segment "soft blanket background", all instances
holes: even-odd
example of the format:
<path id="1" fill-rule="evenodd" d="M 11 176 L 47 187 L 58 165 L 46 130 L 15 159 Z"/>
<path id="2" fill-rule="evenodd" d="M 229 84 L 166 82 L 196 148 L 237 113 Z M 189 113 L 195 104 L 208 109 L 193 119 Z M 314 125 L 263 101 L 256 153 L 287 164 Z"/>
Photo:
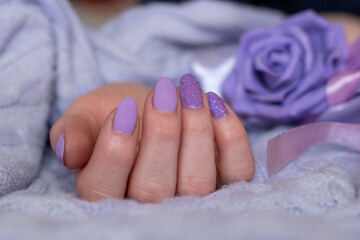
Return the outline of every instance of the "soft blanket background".
<path id="1" fill-rule="evenodd" d="M 131 200 L 109 200 L 96 203 L 90 203 L 77 198 L 73 173 L 60 165 L 48 146 L 47 137 L 49 126 L 56 121 L 74 99 L 103 84 L 116 81 L 135 81 L 151 86 L 161 77 L 166 76 L 177 81 L 182 74 L 190 71 L 194 57 L 199 52 L 224 48 L 236 49 L 238 35 L 250 28 L 274 25 L 282 19 L 281 13 L 218 1 L 197 1 L 179 6 L 171 5 L 153 5 L 132 9 L 98 30 L 85 30 L 65 0 L 0 0 L 0 212 L 0 239 L 360 239 L 360 201 L 359 197 L 360 169 L 359 153 L 336 145 L 324 144 L 313 147 L 276 175 L 268 179 L 266 160 L 266 148 L 267 140 L 291 126 L 283 126 L 265 131 L 251 131 L 250 135 L 257 168 L 255 178 L 250 182 L 241 182 L 229 185 L 204 198 L 190 197 L 180 197 L 167 200 L 160 204 L 139 204 Z"/>

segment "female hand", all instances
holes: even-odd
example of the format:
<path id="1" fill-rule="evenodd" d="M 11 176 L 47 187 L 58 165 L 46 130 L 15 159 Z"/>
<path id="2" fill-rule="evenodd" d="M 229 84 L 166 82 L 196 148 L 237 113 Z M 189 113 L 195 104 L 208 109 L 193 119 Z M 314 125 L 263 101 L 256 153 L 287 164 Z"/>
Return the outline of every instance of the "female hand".
<path id="1" fill-rule="evenodd" d="M 133 83 L 118 83 L 106 85 L 76 100 L 52 128 L 50 134 L 51 146 L 61 162 L 70 169 L 76 169 L 77 189 L 79 196 L 85 200 L 94 201 L 110 198 L 121 198 L 128 197 L 141 202 L 156 202 L 178 195 L 190 195 L 203 196 L 213 192 L 217 186 L 242 180 L 252 179 L 255 170 L 253 157 L 245 129 L 233 111 L 214 93 L 203 94 L 197 79 L 188 73 L 181 78 L 179 89 L 176 89 L 172 81 L 165 78 L 159 81 L 154 90 Z"/>

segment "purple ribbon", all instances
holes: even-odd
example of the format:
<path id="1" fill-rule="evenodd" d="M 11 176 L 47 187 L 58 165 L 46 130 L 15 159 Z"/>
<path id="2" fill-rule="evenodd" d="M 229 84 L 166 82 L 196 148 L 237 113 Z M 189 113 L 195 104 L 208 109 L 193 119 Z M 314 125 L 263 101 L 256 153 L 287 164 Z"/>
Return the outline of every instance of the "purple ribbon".
<path id="1" fill-rule="evenodd" d="M 349 56 L 346 67 L 346 70 L 339 73 L 334 76 L 327 82 L 326 89 L 327 101 L 330 108 L 336 105 L 346 102 L 354 97 L 359 89 L 360 83 L 360 38 L 350 46 Z"/>
<path id="2" fill-rule="evenodd" d="M 336 75 L 329 80 L 326 87 L 326 90 L 328 106 L 331 107 L 346 102 L 351 99 L 356 95 L 357 90 L 360 85 L 360 71 L 356 71 L 352 72 L 345 71 Z"/>
<path id="3" fill-rule="evenodd" d="M 308 149 L 310 147 L 318 143 L 326 142 L 339 144 L 351 148 L 360 152 L 360 124 L 355 124 L 332 122 L 324 122 L 320 123 L 316 123 L 305 125 L 291 129 L 275 137 L 268 142 L 268 149 L 267 156 L 270 177 L 294 159 L 301 153 Z"/>

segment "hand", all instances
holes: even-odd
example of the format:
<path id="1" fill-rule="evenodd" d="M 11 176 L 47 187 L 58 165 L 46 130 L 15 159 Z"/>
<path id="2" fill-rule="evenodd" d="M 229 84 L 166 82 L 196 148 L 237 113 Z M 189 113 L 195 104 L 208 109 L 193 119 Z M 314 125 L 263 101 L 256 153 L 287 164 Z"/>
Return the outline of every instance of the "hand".
<path id="1" fill-rule="evenodd" d="M 252 179 L 254 172 L 254 161 L 245 129 L 237 117 L 228 105 L 223 105 L 222 100 L 210 92 L 207 97 L 202 91 L 198 82 L 192 75 L 186 74 L 181 79 L 178 91 L 170 79 L 162 79 L 158 82 L 154 91 L 140 85 L 129 83 L 119 83 L 106 85 L 76 100 L 52 128 L 50 134 L 51 146 L 65 166 L 76 171 L 78 193 L 81 198 L 91 201 L 95 201 L 110 198 L 121 198 L 128 197 L 143 202 L 156 202 L 178 195 L 193 195 L 202 196 L 214 192 L 217 186 L 237 181 Z M 120 102 L 119 107 L 115 106 Z"/>

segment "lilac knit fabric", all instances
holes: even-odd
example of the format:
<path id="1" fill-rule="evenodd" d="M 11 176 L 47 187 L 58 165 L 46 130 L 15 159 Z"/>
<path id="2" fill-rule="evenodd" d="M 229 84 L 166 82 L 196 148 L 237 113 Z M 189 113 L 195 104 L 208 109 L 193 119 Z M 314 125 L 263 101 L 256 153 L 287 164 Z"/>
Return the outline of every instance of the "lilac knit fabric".
<path id="1" fill-rule="evenodd" d="M 169 77 L 176 82 L 182 74 L 189 72 L 194 53 L 216 46 L 235 48 L 240 34 L 250 28 L 274 25 L 282 19 L 282 13 L 219 1 L 196 1 L 178 6 L 170 4 L 156 4 L 132 9 L 97 30 L 90 30 L 83 27 L 67 2 L 63 0 L 0 0 L 0 212 L 0 239 L 328 239 L 357 239 L 360 234 L 360 201 L 358 197 L 360 164 L 358 153 L 333 145 L 322 145 L 312 148 L 272 178 L 267 177 L 266 152 L 266 140 L 288 128 L 281 127 L 267 131 L 253 130 L 250 135 L 257 166 L 255 178 L 250 182 L 240 182 L 227 186 L 204 198 L 190 197 L 179 197 L 167 200 L 160 204 L 140 204 L 130 200 L 109 200 L 96 203 L 90 203 L 76 198 L 74 173 L 60 165 L 46 143 L 49 127 L 66 109 L 74 99 L 105 83 L 123 80 L 139 82 L 153 87 L 158 78 Z"/>

